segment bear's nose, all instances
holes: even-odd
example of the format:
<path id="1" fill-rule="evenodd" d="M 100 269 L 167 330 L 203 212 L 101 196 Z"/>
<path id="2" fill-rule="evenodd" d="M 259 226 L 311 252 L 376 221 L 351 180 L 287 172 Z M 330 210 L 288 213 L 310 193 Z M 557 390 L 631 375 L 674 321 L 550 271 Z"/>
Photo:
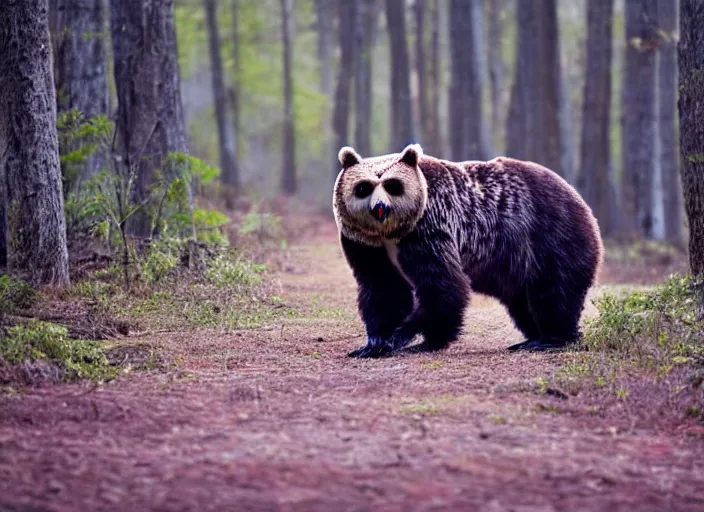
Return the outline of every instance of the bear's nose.
<path id="1" fill-rule="evenodd" d="M 388 216 L 390 208 L 383 203 L 379 202 L 373 208 L 372 206 L 371 212 L 373 217 L 380 222 L 383 222 Z"/>

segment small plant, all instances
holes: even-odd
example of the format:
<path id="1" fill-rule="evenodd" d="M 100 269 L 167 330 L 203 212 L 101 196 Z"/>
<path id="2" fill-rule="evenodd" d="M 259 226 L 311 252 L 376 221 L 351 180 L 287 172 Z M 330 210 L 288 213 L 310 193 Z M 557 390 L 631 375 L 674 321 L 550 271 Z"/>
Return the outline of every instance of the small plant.
<path id="1" fill-rule="evenodd" d="M 105 379 L 116 376 L 116 371 L 109 363 L 99 344 L 95 342 L 68 339 L 68 330 L 64 327 L 49 323 L 34 320 L 24 325 L 17 326 L 9 329 L 7 336 L 0 340 L 0 357 L 11 364 L 30 363 L 40 361 L 50 363 L 59 367 L 67 380 L 80 379 Z"/>
<path id="2" fill-rule="evenodd" d="M 213 285 L 222 288 L 228 288 L 233 290 L 242 292 L 248 290 L 261 283 L 261 274 L 266 270 L 266 266 L 255 264 L 243 258 L 238 258 L 225 255 L 218 255 L 210 264 L 206 270 L 205 275 L 208 282 Z"/>
<path id="3" fill-rule="evenodd" d="M 6 275 L 0 276 L 0 317 L 3 314 L 11 313 L 17 310 L 26 309 L 33 305 L 37 298 L 36 292 L 27 284 L 21 281 L 15 280 Z"/>
<path id="4" fill-rule="evenodd" d="M 704 319 L 701 308 L 701 285 L 689 277 L 683 277 L 675 275 L 653 290 L 633 292 L 621 297 L 610 294 L 604 295 L 596 303 L 600 313 L 598 317 L 588 322 L 584 342 L 590 351 L 613 351 L 633 356 L 644 356 L 670 363 L 673 357 L 704 357 Z"/>

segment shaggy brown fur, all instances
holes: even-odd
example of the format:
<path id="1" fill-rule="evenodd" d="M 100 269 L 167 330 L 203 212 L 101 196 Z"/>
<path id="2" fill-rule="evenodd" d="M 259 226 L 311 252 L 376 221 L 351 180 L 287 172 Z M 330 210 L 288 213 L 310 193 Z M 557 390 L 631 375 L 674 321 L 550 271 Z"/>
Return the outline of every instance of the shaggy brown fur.
<path id="1" fill-rule="evenodd" d="M 580 338 L 578 324 L 588 289 L 594 284 L 604 254 L 598 225 L 589 207 L 569 184 L 553 172 L 537 164 L 501 157 L 488 162 L 452 162 L 423 155 L 419 145 L 410 145 L 401 153 L 362 160 L 350 147 L 340 150 L 341 170 L 334 189 L 333 202 L 342 248 L 359 285 L 358 305 L 368 333 L 368 345 L 349 354 L 358 357 L 384 356 L 410 343 L 417 334 L 424 334 L 424 349 L 442 349 L 458 337 L 471 290 L 498 298 L 506 307 L 518 329 L 528 338 L 525 342 L 508 348 L 538 350 L 561 348 Z"/>

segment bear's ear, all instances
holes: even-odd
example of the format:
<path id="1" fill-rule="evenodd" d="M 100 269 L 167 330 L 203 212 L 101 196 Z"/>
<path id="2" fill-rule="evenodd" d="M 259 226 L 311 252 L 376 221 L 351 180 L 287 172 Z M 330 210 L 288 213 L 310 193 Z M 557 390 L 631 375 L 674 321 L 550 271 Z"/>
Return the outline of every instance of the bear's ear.
<path id="1" fill-rule="evenodd" d="M 338 154 L 338 158 L 344 169 L 346 169 L 361 162 L 362 159 L 356 152 L 353 148 L 345 146 L 340 150 Z"/>
<path id="2" fill-rule="evenodd" d="M 419 144 L 411 144 L 406 147 L 403 151 L 401 155 L 400 161 L 412 167 L 416 167 L 420 159 L 423 154 L 423 150 Z"/>

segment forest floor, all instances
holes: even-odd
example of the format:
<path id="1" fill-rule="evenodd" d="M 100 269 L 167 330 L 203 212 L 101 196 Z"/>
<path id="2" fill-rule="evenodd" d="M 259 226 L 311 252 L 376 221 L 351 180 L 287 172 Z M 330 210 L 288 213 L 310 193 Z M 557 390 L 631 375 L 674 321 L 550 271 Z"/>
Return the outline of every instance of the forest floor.
<path id="1" fill-rule="evenodd" d="M 257 329 L 233 331 L 205 329 L 127 337 L 119 342 L 128 346 L 151 345 L 177 366 L 133 373 L 106 385 L 78 384 L 48 385 L 0 394 L 0 510 L 26 511 L 109 510 L 430 510 L 527 511 L 704 510 L 704 427 L 689 421 L 661 421 L 625 401 L 586 393 L 571 394 L 542 385 L 577 357 L 572 353 L 543 354 L 507 353 L 506 346 L 521 339 L 501 305 L 476 295 L 468 312 L 466 335 L 445 352 L 434 354 L 409 353 L 379 360 L 355 360 L 345 354 L 364 343 L 363 328 L 355 309 L 355 284 L 337 245 L 335 227 L 329 220 L 320 229 L 291 245 L 291 264 L 277 275 L 284 304 L 295 313 Z M 606 266 L 602 284 L 642 279 L 631 265 L 618 269 Z M 584 315 L 595 313 L 590 303 Z"/>

